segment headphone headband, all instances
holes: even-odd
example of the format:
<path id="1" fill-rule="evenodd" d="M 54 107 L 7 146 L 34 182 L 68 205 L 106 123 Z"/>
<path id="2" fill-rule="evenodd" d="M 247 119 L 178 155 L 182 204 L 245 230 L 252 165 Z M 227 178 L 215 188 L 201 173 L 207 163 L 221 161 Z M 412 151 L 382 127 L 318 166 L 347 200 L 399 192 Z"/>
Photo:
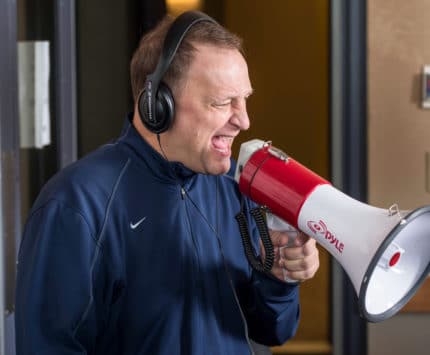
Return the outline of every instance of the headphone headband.
<path id="1" fill-rule="evenodd" d="M 148 76 L 148 80 L 152 81 L 153 90 L 157 88 L 159 83 L 162 79 L 171 63 L 182 41 L 192 26 L 200 22 L 205 21 L 216 23 L 216 21 L 202 12 L 196 11 L 189 11 L 178 16 L 172 24 L 167 33 L 164 42 L 162 50 L 156 69 Z"/>

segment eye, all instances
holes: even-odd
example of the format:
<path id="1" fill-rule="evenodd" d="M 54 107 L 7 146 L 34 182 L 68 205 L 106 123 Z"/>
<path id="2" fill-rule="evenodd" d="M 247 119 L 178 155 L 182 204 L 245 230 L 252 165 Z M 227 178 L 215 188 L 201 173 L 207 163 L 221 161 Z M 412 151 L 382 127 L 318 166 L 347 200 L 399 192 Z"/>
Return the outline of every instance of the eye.
<path id="1" fill-rule="evenodd" d="M 212 104 L 214 107 L 218 107 L 220 108 L 229 106 L 232 102 L 231 100 L 225 100 L 227 101 L 215 102 Z"/>

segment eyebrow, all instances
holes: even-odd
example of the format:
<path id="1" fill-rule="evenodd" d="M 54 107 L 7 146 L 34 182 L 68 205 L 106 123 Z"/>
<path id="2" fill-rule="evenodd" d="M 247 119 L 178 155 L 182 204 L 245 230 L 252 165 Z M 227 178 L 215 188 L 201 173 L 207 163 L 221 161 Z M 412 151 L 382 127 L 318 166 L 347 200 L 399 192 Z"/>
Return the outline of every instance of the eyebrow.
<path id="1" fill-rule="evenodd" d="M 233 94 L 234 95 L 230 95 L 226 94 L 228 95 L 219 95 L 221 96 L 209 95 L 208 98 L 212 101 L 220 101 L 236 99 L 236 98 L 241 97 L 241 95 L 237 95 Z M 250 91 L 249 91 L 245 93 L 245 97 L 247 98 L 253 94 L 255 89 L 251 88 Z"/>
<path id="2" fill-rule="evenodd" d="M 226 96 L 225 99 L 232 99 L 242 96 L 240 95 L 228 95 L 230 96 Z M 251 90 L 245 93 L 244 96 L 247 97 L 251 96 L 254 92 L 254 91 L 252 88 Z"/>

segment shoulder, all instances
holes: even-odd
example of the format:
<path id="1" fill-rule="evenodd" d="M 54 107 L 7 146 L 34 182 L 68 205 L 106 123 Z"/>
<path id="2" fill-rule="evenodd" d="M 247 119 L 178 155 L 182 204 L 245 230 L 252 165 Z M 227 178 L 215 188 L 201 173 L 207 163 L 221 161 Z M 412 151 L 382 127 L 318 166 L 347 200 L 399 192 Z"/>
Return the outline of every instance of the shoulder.
<path id="1" fill-rule="evenodd" d="M 46 205 L 51 201 L 57 201 L 62 205 L 74 210 L 92 221 L 100 220 L 104 214 L 106 206 L 122 176 L 127 169 L 129 161 L 128 157 L 113 146 L 104 146 L 64 168 L 53 176 L 43 187 L 32 208 L 31 213 Z"/>

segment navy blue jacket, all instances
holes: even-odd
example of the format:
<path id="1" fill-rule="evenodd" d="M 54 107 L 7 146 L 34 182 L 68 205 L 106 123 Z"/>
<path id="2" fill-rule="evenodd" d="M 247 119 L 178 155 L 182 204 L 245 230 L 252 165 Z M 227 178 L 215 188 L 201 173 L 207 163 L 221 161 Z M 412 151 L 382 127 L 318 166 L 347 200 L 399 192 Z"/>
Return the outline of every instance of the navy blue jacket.
<path id="1" fill-rule="evenodd" d="M 42 354 L 47 355 L 86 354 L 109 355 L 164 354 L 179 355 L 208 354 L 237 355 L 250 353 L 246 332 L 257 342 L 272 345 L 282 343 L 293 335 L 297 327 L 299 311 L 297 286 L 284 284 L 252 270 L 244 254 L 235 215 L 240 209 L 240 194 L 234 181 L 226 176 L 213 176 L 194 173 L 178 163 L 167 162 L 143 140 L 131 124 L 127 123 L 124 133 L 116 142 L 104 146 L 61 171 L 46 184 L 31 210 L 20 246 L 16 295 L 16 339 L 18 355 Z"/>

